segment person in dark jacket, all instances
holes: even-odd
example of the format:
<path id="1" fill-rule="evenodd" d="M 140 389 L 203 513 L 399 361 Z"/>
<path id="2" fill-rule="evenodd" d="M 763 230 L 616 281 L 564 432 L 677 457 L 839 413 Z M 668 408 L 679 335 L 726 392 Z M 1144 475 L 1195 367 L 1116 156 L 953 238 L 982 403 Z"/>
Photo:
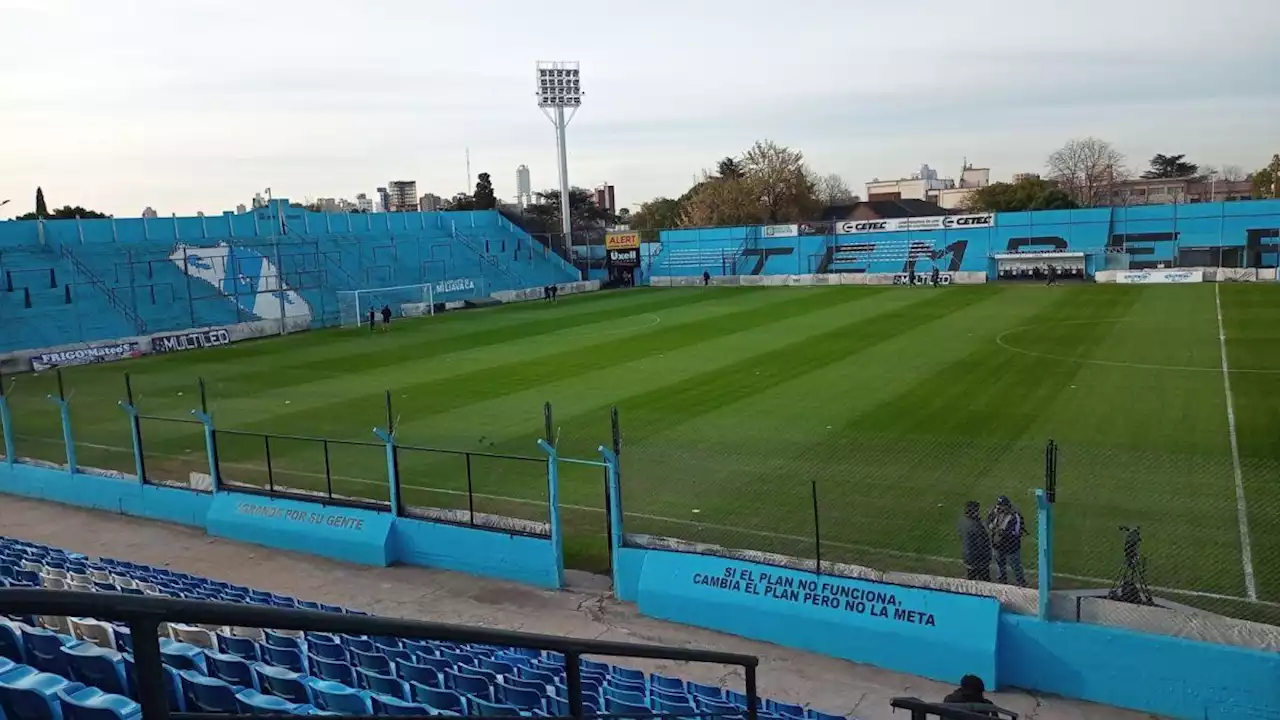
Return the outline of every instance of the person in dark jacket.
<path id="1" fill-rule="evenodd" d="M 376 310 L 371 307 L 368 314 L 368 321 L 370 328 L 371 332 L 376 330 Z"/>
<path id="2" fill-rule="evenodd" d="M 1007 567 L 1013 569 L 1015 582 L 1021 587 L 1026 585 L 1021 557 L 1021 547 L 1022 537 L 1027 534 L 1023 517 L 1007 496 L 1000 496 L 988 516 L 988 524 L 995 553 L 995 559 L 998 570 L 998 583 L 1008 583 Z"/>
<path id="3" fill-rule="evenodd" d="M 389 305 L 384 305 L 381 311 L 384 332 L 385 331 L 389 330 L 389 326 L 392 318 L 392 311 Z"/>
<path id="4" fill-rule="evenodd" d="M 709 271 L 704 270 L 702 275 L 702 279 L 704 287 L 708 286 L 711 278 Z"/>
<path id="5" fill-rule="evenodd" d="M 962 557 L 966 570 L 966 576 L 968 580 L 990 581 L 990 567 L 992 556 L 992 548 L 988 532 L 982 521 L 979 502 L 971 500 L 965 503 L 964 512 L 959 524 L 959 532 L 962 549 Z"/>
<path id="6" fill-rule="evenodd" d="M 946 704 L 980 704 L 995 705 L 985 697 L 985 685 L 982 679 L 976 675 L 968 674 L 961 679 L 959 688 L 946 696 L 943 701 Z"/>

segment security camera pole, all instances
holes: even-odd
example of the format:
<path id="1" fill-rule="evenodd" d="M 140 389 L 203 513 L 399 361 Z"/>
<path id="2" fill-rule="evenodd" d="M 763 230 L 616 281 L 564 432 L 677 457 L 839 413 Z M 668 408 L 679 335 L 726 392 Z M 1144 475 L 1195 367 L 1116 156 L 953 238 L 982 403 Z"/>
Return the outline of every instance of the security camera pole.
<path id="1" fill-rule="evenodd" d="M 572 241 L 572 231 L 570 211 L 570 190 L 567 165 L 566 128 L 580 106 L 582 93 L 580 83 L 578 62 L 553 62 L 539 61 L 537 65 L 537 93 L 539 106 L 556 128 L 559 169 L 562 232 L 564 237 L 566 255 L 570 252 Z M 567 107 L 570 111 L 567 117 L 565 111 Z"/>

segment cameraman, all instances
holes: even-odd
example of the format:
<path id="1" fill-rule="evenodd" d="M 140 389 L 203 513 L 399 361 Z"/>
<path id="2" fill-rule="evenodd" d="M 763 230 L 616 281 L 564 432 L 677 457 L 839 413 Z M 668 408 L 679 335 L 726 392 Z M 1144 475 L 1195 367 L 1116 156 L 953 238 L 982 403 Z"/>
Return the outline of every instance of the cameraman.
<path id="1" fill-rule="evenodd" d="M 992 556 L 991 540 L 986 529 L 983 525 L 980 512 L 980 504 L 976 501 L 970 500 L 965 503 L 964 512 L 959 524 L 959 533 L 962 549 L 962 557 L 966 570 L 967 580 L 991 581 L 990 568 Z"/>
<path id="2" fill-rule="evenodd" d="M 1021 556 L 1021 542 L 1024 535 L 1028 534 L 1021 514 L 1006 496 L 1000 496 L 988 516 L 988 527 L 992 540 L 998 572 L 998 583 L 1008 583 L 1007 566 L 1012 567 L 1016 583 L 1020 586 L 1026 586 Z"/>

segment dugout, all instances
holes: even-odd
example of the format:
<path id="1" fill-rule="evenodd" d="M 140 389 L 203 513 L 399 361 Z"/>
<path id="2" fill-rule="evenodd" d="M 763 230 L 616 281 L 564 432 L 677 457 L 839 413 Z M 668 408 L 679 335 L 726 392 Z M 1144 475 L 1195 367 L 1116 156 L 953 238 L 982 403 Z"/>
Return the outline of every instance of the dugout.
<path id="1" fill-rule="evenodd" d="M 1057 271 L 1057 279 L 1061 281 L 1076 280 L 1084 280 L 1091 275 L 1093 269 L 1086 254 L 1082 252 L 1055 252 L 1031 252 L 995 254 L 991 256 L 993 279 L 1005 281 L 1034 281 L 1043 282 L 1047 280 L 1049 266 L 1053 266 Z"/>

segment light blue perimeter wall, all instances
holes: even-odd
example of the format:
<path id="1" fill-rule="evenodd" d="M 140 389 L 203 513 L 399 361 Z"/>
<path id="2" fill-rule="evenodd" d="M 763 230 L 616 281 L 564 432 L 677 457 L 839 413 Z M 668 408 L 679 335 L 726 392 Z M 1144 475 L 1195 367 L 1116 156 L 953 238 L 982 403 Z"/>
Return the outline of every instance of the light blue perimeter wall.
<path id="1" fill-rule="evenodd" d="M 1000 611 L 995 599 L 825 576 L 710 556 L 621 547 L 615 555 L 615 584 L 620 599 L 636 602 L 641 612 L 654 618 L 713 629 L 953 683 L 969 672 L 981 676 L 989 687 L 1028 689 L 1187 720 L 1280 717 L 1280 654 L 1258 651 L 1082 623 L 1049 621 Z M 860 590 L 867 611 L 848 610 L 849 595 Z"/>
<path id="2" fill-rule="evenodd" d="M 662 551 L 620 550 L 620 570 L 639 576 L 619 592 L 630 593 L 642 613 L 660 619 L 704 627 L 952 683 L 972 672 L 994 687 L 997 679 L 996 639 L 1000 608 L 997 599 L 826 576 L 711 556 Z"/>
<path id="3" fill-rule="evenodd" d="M 303 552 L 363 565 L 385 566 L 398 563 L 460 571 L 548 588 L 559 587 L 558 561 L 551 539 L 394 517 L 392 513 L 232 492 L 207 493 L 142 484 L 135 479 L 69 473 L 64 470 L 0 461 L 0 492 L 88 508 L 204 528 L 209 534 L 279 549 Z"/>

